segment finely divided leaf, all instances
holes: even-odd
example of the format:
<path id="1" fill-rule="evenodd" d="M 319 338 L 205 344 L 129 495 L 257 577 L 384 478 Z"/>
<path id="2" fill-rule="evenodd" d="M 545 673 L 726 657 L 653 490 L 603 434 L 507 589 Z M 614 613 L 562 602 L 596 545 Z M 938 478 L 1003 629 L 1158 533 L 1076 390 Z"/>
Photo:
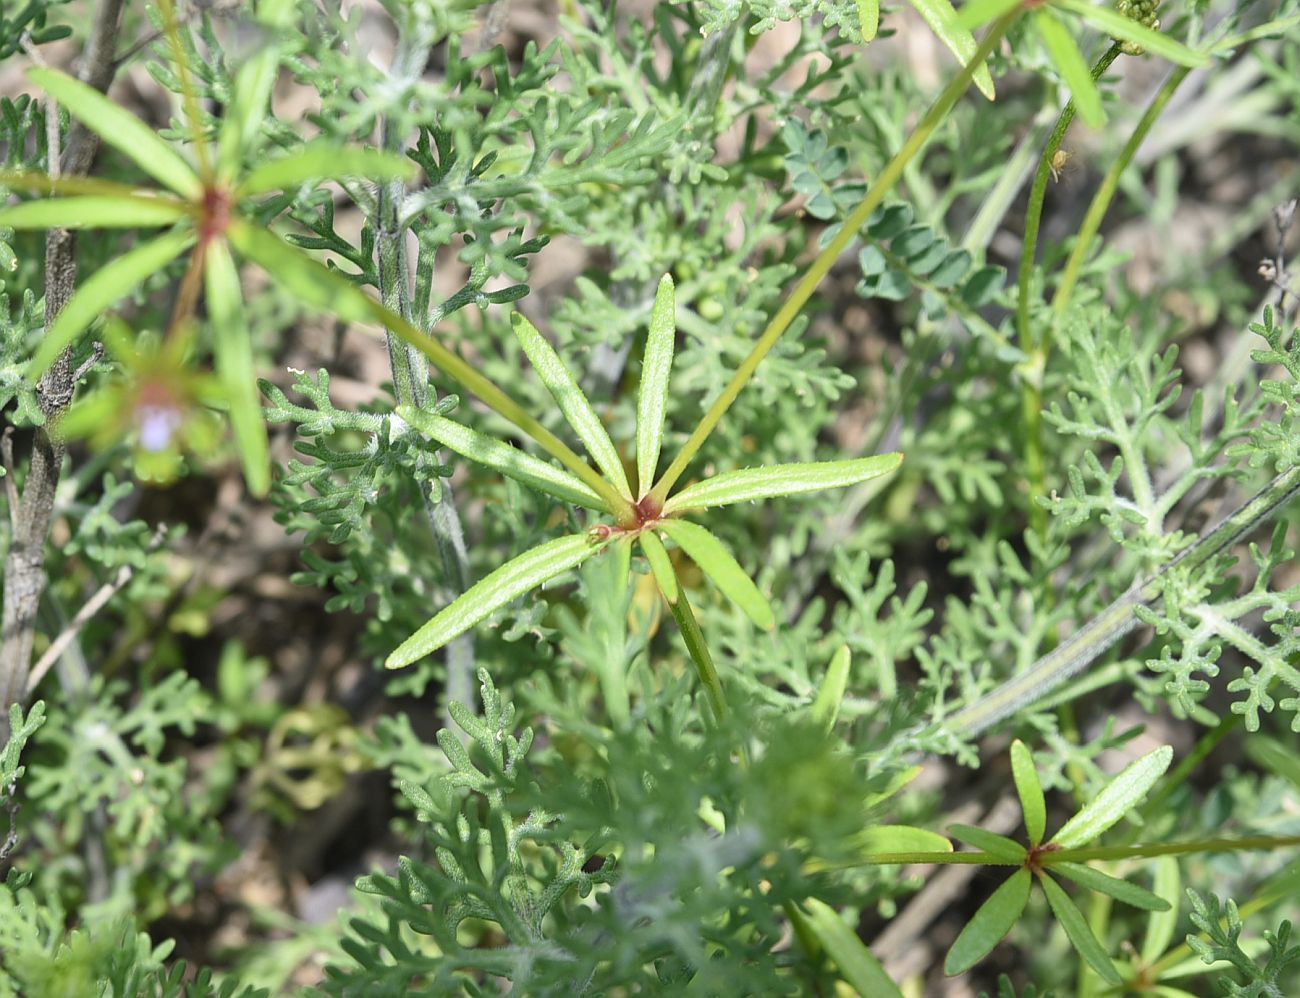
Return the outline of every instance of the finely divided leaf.
<path id="1" fill-rule="evenodd" d="M 509 602 L 583 562 L 602 548 L 601 544 L 591 542 L 585 532 L 560 538 L 534 548 L 502 566 L 474 585 L 430 620 L 389 655 L 385 665 L 391 669 L 401 668 L 435 651 Z"/>
<path id="2" fill-rule="evenodd" d="M 1163 912 L 1170 908 L 1170 903 L 1154 893 L 1128 881 L 1113 877 L 1086 865 L 1067 862 L 1049 864 L 1051 872 L 1063 876 L 1088 889 L 1108 895 L 1129 905 L 1147 911 Z"/>
<path id="3" fill-rule="evenodd" d="M 668 390 L 675 345 L 675 292 L 671 276 L 666 274 L 659 283 L 652 312 L 643 360 L 639 392 L 637 422 L 637 453 L 638 487 L 641 494 L 647 493 L 652 486 L 660 452 Z"/>
<path id="4" fill-rule="evenodd" d="M 1094 840 L 1136 806 L 1168 768 L 1172 758 L 1172 749 L 1167 746 L 1155 750 L 1132 763 L 1113 779 L 1087 804 L 1063 826 L 1053 838 L 1052 843 L 1063 849 L 1079 848 Z"/>
<path id="5" fill-rule="evenodd" d="M 331 141 L 317 139 L 294 153 L 265 162 L 252 169 L 241 182 L 238 189 L 240 195 L 254 195 L 275 190 L 288 189 L 311 180 L 325 180 L 346 177 L 359 177 L 374 182 L 394 179 L 407 180 L 412 178 L 416 170 L 415 164 L 406 157 L 377 149 L 341 146 Z"/>
<path id="6" fill-rule="evenodd" d="M 694 484 L 671 496 L 665 504 L 663 512 L 669 514 L 688 509 L 696 509 L 849 486 L 893 472 L 901 463 L 904 455 L 895 453 L 842 461 L 790 464 L 743 469 L 724 473 Z"/>
<path id="7" fill-rule="evenodd" d="M 977 827 L 960 824 L 953 824 L 948 826 L 949 835 L 964 843 L 998 858 L 1018 863 L 1023 860 L 1027 851 L 1023 846 L 1009 838 Z"/>
<path id="8" fill-rule="evenodd" d="M 1050 9 L 1040 8 L 1033 12 L 1035 26 L 1054 64 L 1072 95 L 1080 117 L 1089 127 L 1098 128 L 1104 124 L 1105 118 L 1101 97 L 1090 71 L 1070 33 Z"/>
<path id="9" fill-rule="evenodd" d="M 89 85 L 58 71 L 41 67 L 28 70 L 30 78 L 61 103 L 70 113 L 104 142 L 130 159 L 143 171 L 188 200 L 198 200 L 202 194 L 202 185 L 197 175 L 177 152 L 156 134 L 155 130 Z"/>
<path id="10" fill-rule="evenodd" d="M 48 329 L 29 365 L 26 376 L 33 381 L 39 378 L 60 353 L 74 341 L 91 323 L 137 287 L 150 275 L 163 268 L 191 245 L 194 237 L 190 231 L 168 232 L 135 248 L 97 269 L 76 292 Z"/>
<path id="11" fill-rule="evenodd" d="M 1030 891 L 1031 875 L 1028 869 L 1022 868 L 1014 873 L 977 911 L 955 940 L 945 959 L 944 972 L 951 976 L 961 974 L 983 959 L 1011 929 L 1024 911 Z"/>
<path id="12" fill-rule="evenodd" d="M 633 499 L 620 458 L 607 432 L 576 381 L 556 352 L 533 325 L 516 311 L 511 317 L 512 328 L 529 359 L 569 423 L 607 479 L 613 483 L 623 497 Z"/>
<path id="13" fill-rule="evenodd" d="M 478 432 L 444 417 L 405 405 L 397 407 L 396 415 L 422 433 L 466 458 L 487 466 L 536 490 L 572 504 L 599 511 L 608 512 L 608 506 L 604 500 L 576 477 L 528 454 L 508 443 Z"/>
<path id="14" fill-rule="evenodd" d="M 909 0 L 935 34 L 954 55 L 963 66 L 968 65 L 978 46 L 969 29 L 959 25 L 957 15 L 949 0 Z M 994 84 L 986 65 L 982 63 L 974 72 L 973 81 L 982 94 L 989 100 L 993 100 L 995 96 Z"/>
<path id="15" fill-rule="evenodd" d="M 1045 830 L 1045 799 L 1030 751 L 1018 738 L 1011 745 L 1011 757 L 1013 776 L 1022 807 L 1028 838 L 1031 845 L 1038 845 L 1042 840 Z"/>
<path id="16" fill-rule="evenodd" d="M 1040 883 L 1057 920 L 1061 925 L 1074 948 L 1095 971 L 1109 984 L 1119 985 L 1123 982 L 1112 961 L 1088 925 L 1082 914 L 1062 888 L 1048 876 L 1041 875 Z"/>
<path id="17" fill-rule="evenodd" d="M 213 323 L 216 368 L 229 403 L 229 416 L 249 491 L 256 496 L 265 496 L 270 486 L 270 463 L 267 436 L 258 395 L 249 331 L 244 320 L 242 296 L 238 272 L 225 242 L 215 241 L 208 246 L 205 261 L 206 292 L 205 303 Z"/>
<path id="18" fill-rule="evenodd" d="M 833 655 L 826 675 L 811 707 L 812 718 L 828 733 L 833 729 L 846 689 L 851 657 L 850 648 L 846 645 L 841 645 Z"/>
<path id="19" fill-rule="evenodd" d="M 181 202 L 167 198 L 132 196 L 128 197 L 93 195 L 65 197 L 26 202 L 8 207 L 0 207 L 0 226 L 18 229 L 36 229 L 145 228 L 169 225 L 186 215 L 187 207 Z"/>
<path id="20" fill-rule="evenodd" d="M 681 520 L 664 520 L 657 525 L 694 561 L 724 594 L 741 608 L 758 627 L 768 629 L 775 627 L 775 616 L 769 603 L 721 541 L 700 525 Z"/>
<path id="21" fill-rule="evenodd" d="M 657 583 L 666 600 L 671 604 L 675 604 L 679 597 L 678 582 L 669 557 L 661 541 L 653 532 L 645 531 L 637 537 Z"/>
<path id="22" fill-rule="evenodd" d="M 882 998 L 902 998 L 902 993 L 885 971 L 882 965 L 859 938 L 855 928 L 849 925 L 833 908 L 817 899 L 811 898 L 804 903 L 803 917 L 806 929 L 820 944 L 843 978 L 858 994 Z"/>
<path id="23" fill-rule="evenodd" d="M 1189 48 L 1163 34 L 1127 17 L 1108 7 L 1095 5 L 1084 0 L 1054 0 L 1056 6 L 1073 12 L 1099 29 L 1118 39 L 1139 45 L 1148 52 L 1162 57 L 1177 64 L 1194 68 L 1209 65 L 1210 55 Z"/>

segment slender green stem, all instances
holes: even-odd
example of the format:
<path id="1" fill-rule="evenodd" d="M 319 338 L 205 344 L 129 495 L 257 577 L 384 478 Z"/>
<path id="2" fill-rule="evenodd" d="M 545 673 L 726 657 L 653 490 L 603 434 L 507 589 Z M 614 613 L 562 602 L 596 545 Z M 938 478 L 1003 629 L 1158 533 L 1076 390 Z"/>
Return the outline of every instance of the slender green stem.
<path id="1" fill-rule="evenodd" d="M 1080 272 L 1106 212 L 1118 188 L 1120 178 L 1172 96 L 1190 72 L 1189 67 L 1177 67 L 1162 87 L 1135 127 L 1127 142 L 1111 166 L 1097 191 L 1081 224 L 1074 242 L 1071 254 L 1063 271 L 1052 302 L 1052 331 L 1058 328 L 1069 305 Z"/>
<path id="2" fill-rule="evenodd" d="M 903 146 L 882 171 L 859 204 L 825 248 L 816 258 L 771 320 L 731 380 L 703 417 L 650 494 L 661 504 L 724 415 L 750 380 L 759 364 L 786 331 L 841 254 L 858 235 L 861 228 L 898 182 L 906 167 L 930 140 L 938 126 L 968 87 L 975 72 L 1004 36 L 1020 13 L 1017 9 L 997 20 L 973 56 L 936 99 Z"/>
<path id="3" fill-rule="evenodd" d="M 970 739 L 1019 710 L 1044 698 L 1049 692 L 1085 670 L 1123 636 L 1136 628 L 1139 622 L 1133 611 L 1136 606 L 1147 605 L 1160 596 L 1162 578 L 1177 567 L 1196 569 L 1205 564 L 1269 518 L 1300 490 L 1300 466 L 1279 475 L 1268 485 L 1154 575 L 1130 589 L 1025 672 L 1011 678 L 990 693 L 941 722 L 944 729 Z"/>
<path id="4" fill-rule="evenodd" d="M 728 710 L 719 677 L 705 638 L 687 598 L 685 591 L 679 586 L 677 599 L 668 603 L 684 640 L 716 718 L 720 721 L 726 720 Z"/>
<path id="5" fill-rule="evenodd" d="M 1054 169 L 1054 159 L 1076 112 L 1076 103 L 1072 98 L 1061 112 L 1041 155 L 1028 201 L 1019 270 L 1016 321 L 1020 349 L 1027 359 L 1021 381 L 1021 402 L 1026 474 L 1029 490 L 1029 515 L 1031 526 L 1040 538 L 1046 538 L 1048 512 L 1037 503 L 1037 497 L 1046 494 L 1046 465 L 1044 453 L 1042 413 L 1042 387 L 1051 340 L 1051 329 L 1040 338 L 1034 337 L 1031 325 L 1031 282 L 1048 180 Z M 1121 45 L 1117 42 L 1112 44 L 1092 68 L 1092 79 L 1097 80 L 1121 53 Z"/>

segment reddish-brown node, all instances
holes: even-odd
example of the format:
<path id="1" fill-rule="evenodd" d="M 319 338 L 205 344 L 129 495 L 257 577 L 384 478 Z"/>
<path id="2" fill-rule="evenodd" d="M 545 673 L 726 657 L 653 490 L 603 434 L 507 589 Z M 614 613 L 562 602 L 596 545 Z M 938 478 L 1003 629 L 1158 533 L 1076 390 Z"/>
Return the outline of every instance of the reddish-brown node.
<path id="1" fill-rule="evenodd" d="M 206 243 L 216 238 L 223 236 L 230 224 L 232 212 L 232 198 L 229 191 L 217 186 L 209 186 L 204 189 L 201 201 L 201 213 L 199 229 L 200 243 Z"/>

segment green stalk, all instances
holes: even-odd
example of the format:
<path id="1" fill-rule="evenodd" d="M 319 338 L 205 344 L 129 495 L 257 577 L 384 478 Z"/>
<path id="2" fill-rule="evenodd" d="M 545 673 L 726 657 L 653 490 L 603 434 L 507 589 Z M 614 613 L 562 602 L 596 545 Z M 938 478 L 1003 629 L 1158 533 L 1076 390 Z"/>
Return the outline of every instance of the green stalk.
<path id="1" fill-rule="evenodd" d="M 1054 158 L 1076 113 L 1076 103 L 1072 98 L 1061 112 L 1041 155 L 1028 201 L 1019 267 L 1016 321 L 1020 349 L 1027 359 L 1021 385 L 1022 421 L 1024 432 L 1026 475 L 1029 488 L 1029 515 L 1031 526 L 1040 538 L 1046 538 L 1047 513 L 1035 500 L 1046 493 L 1046 465 L 1043 446 L 1042 387 L 1052 330 L 1036 341 L 1030 323 L 1031 282 L 1047 185 Z M 1090 75 L 1096 81 L 1122 52 L 1120 43 L 1114 42 L 1093 67 Z"/>
<path id="2" fill-rule="evenodd" d="M 1114 196 L 1123 172 L 1128 166 L 1140 145 L 1177 89 L 1190 72 L 1189 67 L 1177 67 L 1153 100 L 1104 178 L 1091 203 L 1077 234 L 1073 247 L 1052 302 L 1052 330 L 1059 328 L 1069 304 L 1083 264 L 1103 218 Z"/>
<path id="3" fill-rule="evenodd" d="M 1132 587 L 1025 672 L 1010 678 L 984 697 L 940 722 L 947 731 L 971 739 L 1015 712 L 1044 698 L 1048 693 L 1085 670 L 1123 636 L 1135 629 L 1139 622 L 1133 611 L 1136 606 L 1149 604 L 1160 597 L 1162 578 L 1179 566 L 1194 570 L 1204 565 L 1269 518 L 1300 490 L 1300 466 L 1286 471 L 1150 578 Z"/>
<path id="4" fill-rule="evenodd" d="M 716 718 L 720 722 L 725 720 L 728 715 L 728 710 L 718 674 L 702 631 L 690 605 L 684 589 L 679 586 L 678 598 L 668 603 L 687 647 Z"/>
<path id="5" fill-rule="evenodd" d="M 835 236 L 809 267 L 765 329 L 731 380 L 700 421 L 669 467 L 649 493 L 662 504 L 693 458 L 752 377 L 757 367 L 785 332 L 844 250 L 857 237 L 861 228 L 898 182 L 908 164 L 919 154 L 953 106 L 967 89 L 976 70 L 1001 40 L 1020 13 L 1018 8 L 996 21 L 970 60 L 939 95 L 901 149 L 889 162 Z"/>

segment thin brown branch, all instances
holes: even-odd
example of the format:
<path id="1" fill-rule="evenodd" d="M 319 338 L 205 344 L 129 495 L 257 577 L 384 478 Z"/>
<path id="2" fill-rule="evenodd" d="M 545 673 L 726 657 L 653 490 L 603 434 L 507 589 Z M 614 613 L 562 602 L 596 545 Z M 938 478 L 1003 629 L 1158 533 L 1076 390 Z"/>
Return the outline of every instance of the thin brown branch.
<path id="1" fill-rule="evenodd" d="M 14 515 L 13 537 L 5 566 L 3 620 L 0 636 L 0 744 L 8 739 L 8 706 L 26 699 L 38 605 L 46 586 L 45 550 L 64 453 L 63 445 L 47 432 L 71 403 L 74 383 L 69 350 L 45 374 L 36 388 L 46 425 L 36 430 L 26 481 Z M 95 7 L 89 38 L 78 69 L 81 81 L 105 93 L 113 77 L 113 53 L 117 41 L 123 0 L 101 0 Z M 48 330 L 75 290 L 75 237 L 66 230 L 51 230 L 46 243 L 45 325 Z M 74 121 L 60 155 L 57 141 L 50 147 L 50 171 L 77 177 L 88 173 L 98 148 L 97 137 Z"/>

